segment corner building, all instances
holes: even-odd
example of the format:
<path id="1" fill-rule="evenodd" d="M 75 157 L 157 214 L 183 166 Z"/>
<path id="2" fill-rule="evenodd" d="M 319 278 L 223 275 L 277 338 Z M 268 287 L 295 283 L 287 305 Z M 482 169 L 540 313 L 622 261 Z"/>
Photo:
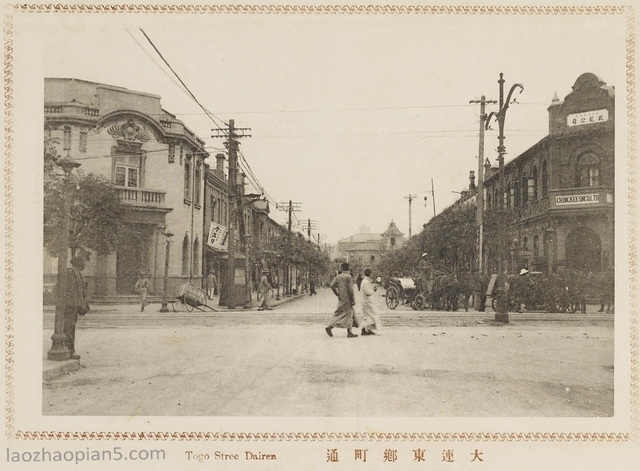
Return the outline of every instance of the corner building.
<path id="1" fill-rule="evenodd" d="M 614 263 L 615 124 L 615 90 L 593 73 L 583 73 L 576 81 L 571 92 L 561 101 L 555 95 L 549 108 L 549 135 L 505 165 L 505 193 L 499 195 L 498 170 L 488 166 L 484 183 L 485 195 L 485 209 L 496 209 L 501 195 L 504 199 L 505 206 L 515 219 L 505 245 L 508 249 L 509 271 L 513 273 L 524 267 L 542 271 L 556 271 L 559 267 L 600 273 L 612 268 Z M 497 256 L 488 251 L 485 264 L 489 272 L 495 273 Z"/>
<path id="2" fill-rule="evenodd" d="M 122 234 L 115 253 L 107 255 L 92 254 L 84 272 L 89 284 L 89 293 L 94 299 L 133 295 L 137 273 L 145 271 L 152 282 L 152 294 L 161 295 L 163 287 L 166 241 L 165 232 L 174 233 L 170 246 L 169 292 L 174 293 L 178 286 L 187 281 L 200 286 L 203 266 L 203 220 L 205 160 L 208 156 L 204 142 L 173 115 L 162 108 L 159 96 L 114 86 L 67 78 L 46 78 L 44 88 L 44 119 L 45 135 L 58 140 L 57 154 L 62 157 L 69 155 L 82 164 L 79 171 L 103 175 L 114 184 L 125 207 L 126 228 Z M 45 250 L 44 259 L 45 291 L 55 283 L 56 263 Z"/>

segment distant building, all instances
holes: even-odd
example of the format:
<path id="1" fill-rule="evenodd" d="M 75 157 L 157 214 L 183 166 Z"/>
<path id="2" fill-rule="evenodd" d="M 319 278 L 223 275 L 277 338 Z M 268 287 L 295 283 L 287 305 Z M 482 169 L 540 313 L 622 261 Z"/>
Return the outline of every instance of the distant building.
<path id="1" fill-rule="evenodd" d="M 338 250 L 341 256 L 345 257 L 349 263 L 356 263 L 363 267 L 370 267 L 375 265 L 380 259 L 382 254 L 390 250 L 394 250 L 400 248 L 404 243 L 403 235 L 392 220 L 386 230 L 380 234 L 371 234 L 367 226 L 361 227 L 358 234 L 342 239 L 338 243 Z"/>
<path id="2" fill-rule="evenodd" d="M 404 235 L 397 227 L 394 221 L 392 220 L 389 225 L 387 229 L 382 234 L 386 250 L 394 250 L 400 248 L 404 245 Z"/>

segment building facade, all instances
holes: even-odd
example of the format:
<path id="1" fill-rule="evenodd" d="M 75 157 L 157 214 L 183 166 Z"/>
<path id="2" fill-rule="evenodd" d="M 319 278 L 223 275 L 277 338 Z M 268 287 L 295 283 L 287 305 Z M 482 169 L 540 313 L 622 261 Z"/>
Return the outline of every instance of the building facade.
<path id="1" fill-rule="evenodd" d="M 362 226 L 358 234 L 342 239 L 338 241 L 338 250 L 340 255 L 346 258 L 349 263 L 355 264 L 362 268 L 373 267 L 380 261 L 382 254 L 402 247 L 404 243 L 403 233 L 399 231 L 394 221 L 391 221 L 388 227 L 383 233 L 379 234 L 370 233 L 368 227 Z"/>
<path id="2" fill-rule="evenodd" d="M 184 282 L 201 284 L 204 240 L 203 232 L 205 160 L 208 156 L 204 142 L 172 114 L 162 108 L 159 96 L 114 86 L 67 78 L 46 78 L 44 90 L 44 118 L 45 134 L 51 138 L 59 156 L 69 156 L 82 164 L 79 171 L 105 176 L 117 188 L 120 199 L 125 208 L 125 226 L 114 254 L 92 254 L 84 272 L 89 284 L 89 294 L 94 298 L 129 295 L 133 294 L 137 274 L 144 271 L 152 282 L 152 292 L 158 294 L 162 291 L 167 240 L 165 234 L 172 233 L 169 265 L 170 293 Z M 44 261 L 45 286 L 55 283 L 56 262 L 45 252 Z"/>
<path id="3" fill-rule="evenodd" d="M 505 206 L 515 219 L 507 245 L 509 252 L 510 270 L 514 272 L 521 268 L 553 272 L 559 267 L 600 273 L 613 267 L 614 259 L 615 126 L 615 89 L 592 73 L 586 73 L 577 78 L 572 91 L 562 102 L 555 96 L 549 108 L 549 134 L 505 166 L 505 191 L 503 195 Z M 498 175 L 494 168 L 484 182 L 486 209 L 496 208 L 499 196 Z M 496 258 L 489 253 L 491 260 Z"/>

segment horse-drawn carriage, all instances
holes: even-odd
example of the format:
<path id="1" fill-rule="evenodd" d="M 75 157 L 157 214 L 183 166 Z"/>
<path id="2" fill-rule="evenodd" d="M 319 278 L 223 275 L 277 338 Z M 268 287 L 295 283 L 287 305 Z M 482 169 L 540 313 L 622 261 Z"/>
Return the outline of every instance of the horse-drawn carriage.
<path id="1" fill-rule="evenodd" d="M 393 310 L 400 304 L 408 304 L 413 305 L 416 295 L 416 281 L 412 278 L 401 278 L 391 277 L 388 282 L 389 284 L 386 291 L 386 303 L 387 307 Z"/>
<path id="2" fill-rule="evenodd" d="M 395 309 L 400 304 L 409 305 L 415 310 L 422 310 L 426 308 L 437 310 L 446 310 L 457 311 L 461 302 L 467 311 L 470 296 L 474 290 L 468 282 L 461 280 L 450 274 L 439 270 L 431 270 L 429 278 L 425 280 L 421 277 L 413 278 L 390 278 L 386 294 L 386 304 L 391 309 Z"/>
<path id="3" fill-rule="evenodd" d="M 520 313 L 523 309 L 536 311 L 545 310 L 549 312 L 562 312 L 582 310 L 584 313 L 584 306 L 581 295 L 570 289 L 563 280 L 553 277 L 546 277 L 542 272 L 528 272 L 519 276 L 511 275 L 507 277 L 507 310 Z M 497 299 L 493 297 L 491 304 L 492 308 L 496 310 Z"/>

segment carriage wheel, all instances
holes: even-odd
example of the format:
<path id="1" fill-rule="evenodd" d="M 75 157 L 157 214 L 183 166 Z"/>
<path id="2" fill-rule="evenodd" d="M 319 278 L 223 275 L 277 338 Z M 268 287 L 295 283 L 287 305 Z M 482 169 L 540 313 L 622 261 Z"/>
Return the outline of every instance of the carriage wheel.
<path id="1" fill-rule="evenodd" d="M 511 298 L 508 298 L 507 310 L 513 312 L 519 312 L 521 307 L 521 305 L 518 301 Z M 492 299 L 491 304 L 492 309 L 496 312 L 497 312 L 497 305 L 498 301 L 496 296 L 495 295 Z"/>
<path id="2" fill-rule="evenodd" d="M 420 294 L 419 294 L 417 295 L 416 295 L 411 305 L 414 310 L 420 310 L 420 311 L 424 309 L 426 305 L 426 299 L 424 295 Z"/>
<path id="3" fill-rule="evenodd" d="M 557 300 L 555 303 L 555 312 L 563 313 L 568 311 L 569 309 L 568 303 L 562 300 Z"/>
<path id="4" fill-rule="evenodd" d="M 399 294 L 396 288 L 392 286 L 387 290 L 386 295 L 386 303 L 389 309 L 394 309 L 398 306 L 399 302 Z"/>

